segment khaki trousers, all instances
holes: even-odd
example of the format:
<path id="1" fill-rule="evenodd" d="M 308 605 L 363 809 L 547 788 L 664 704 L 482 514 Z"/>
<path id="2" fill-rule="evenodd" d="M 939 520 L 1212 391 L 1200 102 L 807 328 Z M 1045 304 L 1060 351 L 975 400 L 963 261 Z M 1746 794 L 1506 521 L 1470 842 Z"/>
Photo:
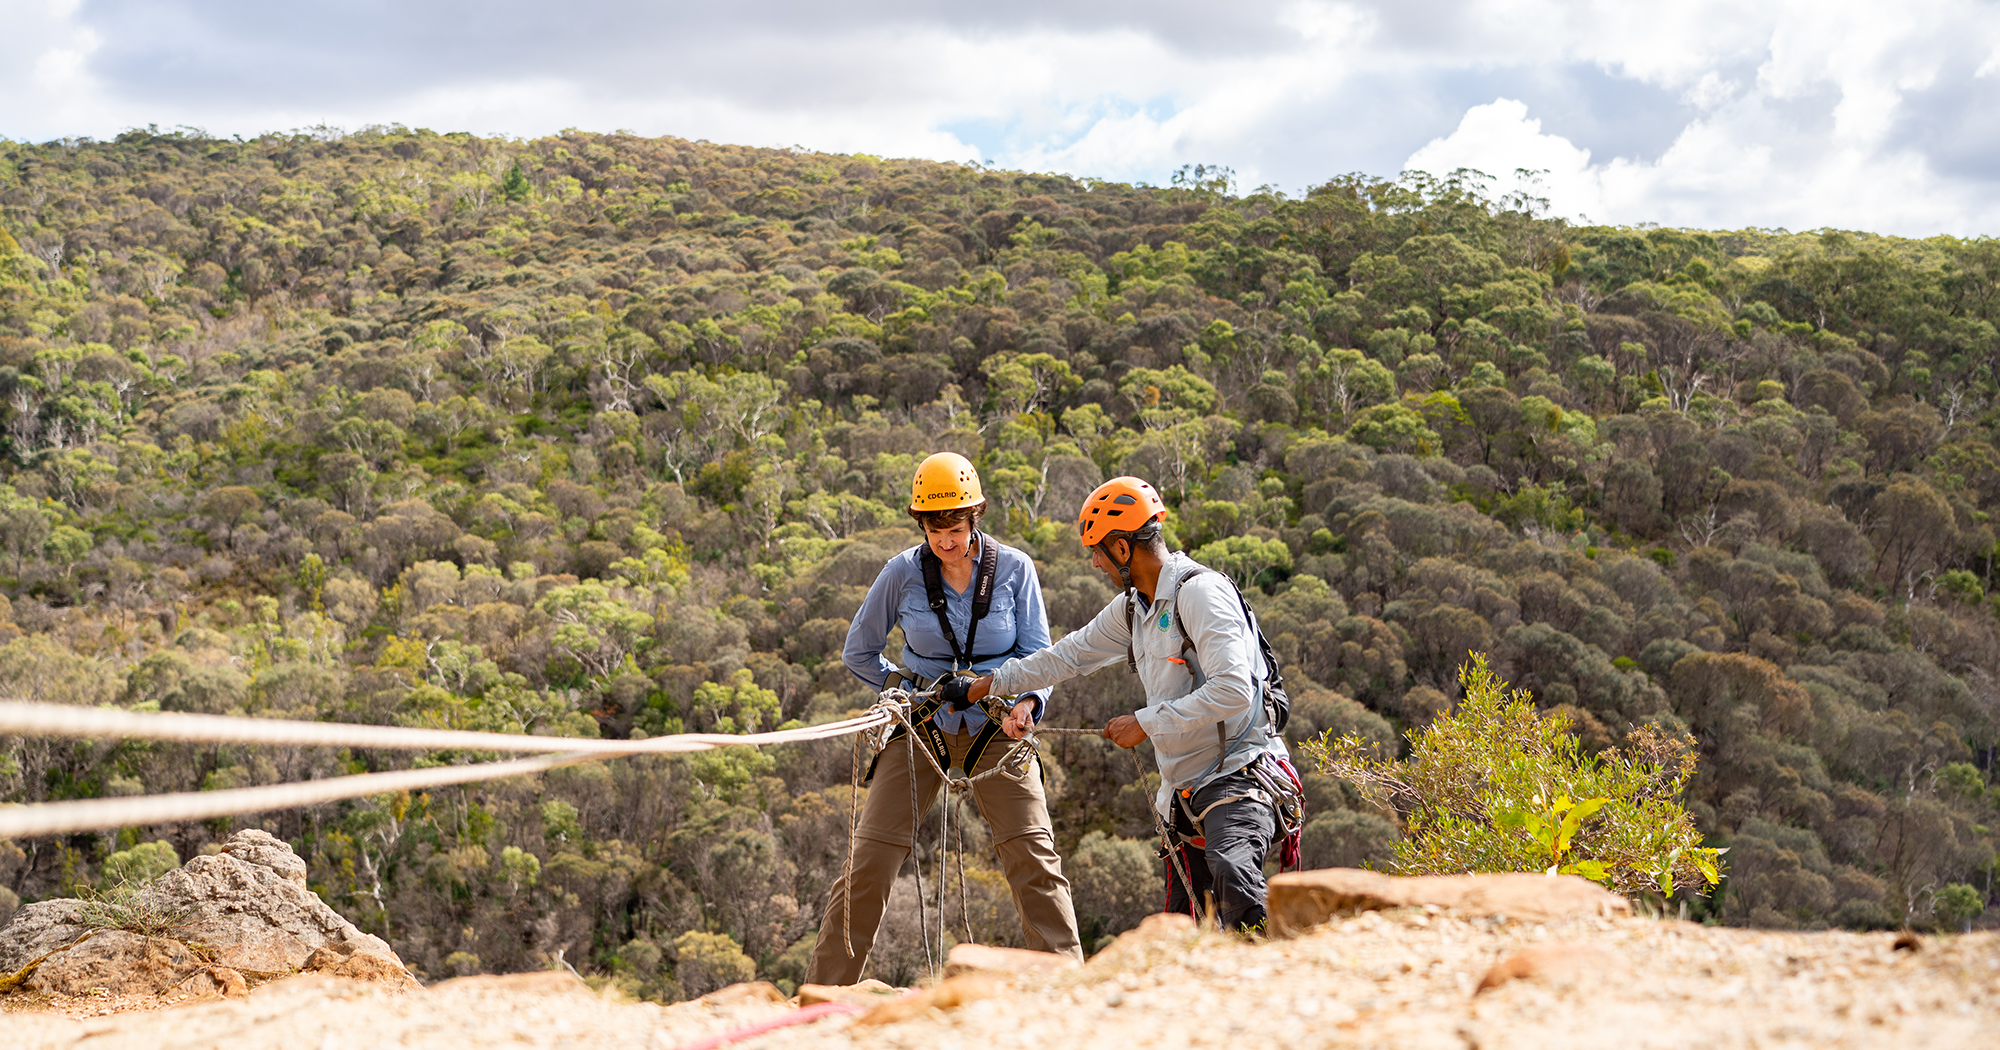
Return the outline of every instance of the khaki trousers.
<path id="1" fill-rule="evenodd" d="M 812 984 L 847 985 L 859 982 L 899 869 L 911 852 L 918 819 L 928 810 L 942 788 L 942 779 L 923 754 L 913 754 L 908 735 L 889 744 L 877 765 L 855 837 L 851 895 L 845 876 L 835 884 L 804 981 Z M 1038 766 L 1031 765 L 1022 781 L 999 774 L 977 782 L 970 793 L 990 828 L 993 845 L 1010 886 L 1028 948 L 1083 958 L 1069 887 L 1057 855 Z M 988 745 L 973 775 L 992 768 L 1015 742 L 1002 735 Z M 973 739 L 971 734 L 944 734 L 954 767 L 960 767 Z M 846 917 L 853 953 L 850 957 L 843 939 L 843 908 L 851 898 L 852 910 Z M 913 776 L 916 810 L 911 811 Z"/>

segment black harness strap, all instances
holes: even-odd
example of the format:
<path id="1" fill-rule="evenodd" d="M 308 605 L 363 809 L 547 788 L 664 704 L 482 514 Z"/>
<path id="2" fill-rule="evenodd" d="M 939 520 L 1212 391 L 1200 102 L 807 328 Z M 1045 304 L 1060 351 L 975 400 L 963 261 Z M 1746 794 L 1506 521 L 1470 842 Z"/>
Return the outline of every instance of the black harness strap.
<path id="1" fill-rule="evenodd" d="M 936 617 L 941 631 L 951 648 L 955 669 L 970 669 L 976 658 L 974 644 L 979 623 L 989 612 L 997 574 L 998 546 L 976 531 L 972 538 L 982 548 L 973 584 L 973 598 L 965 645 L 961 648 L 949 621 L 947 609 L 947 592 L 942 576 L 942 564 L 927 542 L 920 546 L 918 555 L 925 585 L 928 604 Z"/>
<path id="2" fill-rule="evenodd" d="M 954 669 L 971 669 L 975 661 L 1005 654 L 975 655 L 974 645 L 979 624 L 990 610 L 998 568 L 998 545 L 975 531 L 973 537 L 981 552 L 973 583 L 973 598 L 965 645 L 961 647 L 950 624 L 947 609 L 947 590 L 942 577 L 942 564 L 926 542 L 918 547 L 918 557 L 924 581 L 928 605 L 937 618 L 940 631 L 951 647 Z M 921 740 L 937 759 L 941 768 L 952 769 L 947 739 L 932 720 L 943 702 L 934 697 L 915 705 L 910 721 L 918 727 Z M 1001 721 L 989 718 L 973 740 L 964 759 L 964 771 L 974 770 L 987 747 L 1001 732 Z M 893 740 L 908 730 L 899 726 L 889 739 Z M 872 761 L 866 779 L 872 781 L 876 764 Z"/>

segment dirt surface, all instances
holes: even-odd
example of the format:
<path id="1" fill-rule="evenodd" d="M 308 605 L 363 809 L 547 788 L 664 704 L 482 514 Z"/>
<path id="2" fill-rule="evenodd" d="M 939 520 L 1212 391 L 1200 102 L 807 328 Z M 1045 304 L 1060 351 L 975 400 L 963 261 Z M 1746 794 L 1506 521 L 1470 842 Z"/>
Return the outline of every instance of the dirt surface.
<path id="1" fill-rule="evenodd" d="M 1547 924 L 1464 918 L 1409 908 L 1341 920 L 1294 938 L 1258 944 L 1159 924 L 1125 937 L 1080 969 L 987 981 L 953 1009 L 923 1008 L 906 1020 L 870 1026 L 844 1015 L 777 1030 L 734 1045 L 755 1050 L 1026 1050 L 1206 1046 L 1449 1048 L 1463 1050 L 1635 1047 L 1962 1047 L 1994 1045 L 2000 1031 L 2000 934 L 1923 938 L 1914 950 L 1897 950 L 1893 934 L 1750 932 L 1640 919 L 1593 919 Z M 742 995 L 727 1003 L 639 1004 L 607 1000 L 564 975 L 456 979 L 409 995 L 314 974 L 266 984 L 243 999 L 79 1018 L 90 1002 L 41 1004 L 59 1009 L 9 1013 L 3 1022 L 9 1047 L 141 1048 L 228 1045 L 234 1050 L 326 1050 L 397 1045 L 457 1049 L 477 1045 L 673 1048 L 790 1013 L 792 1008 Z"/>

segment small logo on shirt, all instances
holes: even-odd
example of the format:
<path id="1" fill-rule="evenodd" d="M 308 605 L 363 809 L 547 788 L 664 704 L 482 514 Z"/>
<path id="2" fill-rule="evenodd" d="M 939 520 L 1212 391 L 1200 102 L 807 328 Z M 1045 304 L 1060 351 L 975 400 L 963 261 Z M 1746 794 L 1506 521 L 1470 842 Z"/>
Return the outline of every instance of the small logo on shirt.
<path id="1" fill-rule="evenodd" d="M 1171 612 L 1163 612 L 1158 621 L 1158 629 L 1163 632 L 1168 631 L 1172 626 Z"/>

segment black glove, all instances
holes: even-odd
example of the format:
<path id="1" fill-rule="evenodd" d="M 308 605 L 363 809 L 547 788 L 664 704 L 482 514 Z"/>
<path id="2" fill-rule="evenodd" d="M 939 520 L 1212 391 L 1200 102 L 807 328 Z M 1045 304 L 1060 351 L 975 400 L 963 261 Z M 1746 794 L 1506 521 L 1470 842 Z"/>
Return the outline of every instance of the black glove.
<path id="1" fill-rule="evenodd" d="M 964 710 L 971 706 L 969 690 L 974 679 L 962 676 L 954 675 L 944 679 L 939 686 L 939 696 L 946 704 L 949 710 L 956 712 Z"/>

